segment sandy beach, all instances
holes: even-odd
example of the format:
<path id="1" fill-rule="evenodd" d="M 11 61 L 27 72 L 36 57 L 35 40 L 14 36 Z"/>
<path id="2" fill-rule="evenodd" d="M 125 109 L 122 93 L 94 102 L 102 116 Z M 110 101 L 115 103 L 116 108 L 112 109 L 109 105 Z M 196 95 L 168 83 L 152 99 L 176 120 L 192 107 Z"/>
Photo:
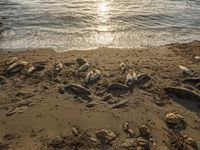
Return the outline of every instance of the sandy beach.
<path id="1" fill-rule="evenodd" d="M 153 48 L 139 49 L 115 49 L 101 48 L 96 50 L 84 51 L 70 51 L 58 53 L 50 49 L 42 49 L 12 52 L 4 52 L 0 53 L 0 150 L 90 150 L 120 150 L 129 149 L 146 150 L 150 149 L 155 150 L 198 149 L 198 144 L 200 147 L 200 100 L 198 96 L 200 93 L 200 61 L 197 56 L 200 56 L 200 41 L 183 44 L 172 44 Z M 126 86 L 125 82 L 130 69 L 138 75 L 143 73 L 147 74 L 150 78 L 146 83 L 133 83 L 133 86 L 126 89 L 116 88 L 107 88 L 110 84 L 115 83 Z M 85 79 L 88 73 L 94 69 L 99 70 L 101 74 L 99 79 L 92 83 L 85 83 Z M 77 64 L 77 58 L 84 58 L 89 65 L 89 68 L 82 72 L 75 72 L 82 66 Z M 89 94 L 84 94 L 73 89 L 73 93 L 66 90 L 66 86 L 70 89 L 72 84 L 79 85 L 89 92 Z M 175 118 L 175 123 L 171 123 L 167 124 L 166 117 L 168 113 L 178 114 L 179 118 Z M 185 94 L 179 95 L 183 91 L 173 92 L 166 92 L 168 87 L 174 87 L 187 89 Z M 179 68 L 180 64 L 192 70 L 192 75 L 189 75 Z M 9 70 L 13 64 L 21 61 L 21 68 L 17 70 Z M 55 63 L 61 64 L 60 68 L 55 68 Z M 34 66 L 38 68 L 32 72 L 30 68 Z M 124 66 L 120 65 L 123 61 Z M 16 60 L 12 58 L 17 56 Z"/>

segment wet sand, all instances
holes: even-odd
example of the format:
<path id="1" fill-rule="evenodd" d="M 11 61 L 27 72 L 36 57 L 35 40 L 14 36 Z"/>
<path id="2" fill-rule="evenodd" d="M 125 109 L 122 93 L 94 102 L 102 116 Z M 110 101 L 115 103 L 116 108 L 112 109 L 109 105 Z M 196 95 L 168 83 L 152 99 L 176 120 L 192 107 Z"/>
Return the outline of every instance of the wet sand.
<path id="1" fill-rule="evenodd" d="M 175 132 L 175 130 L 166 125 L 165 116 L 167 112 L 176 112 L 184 117 L 185 126 L 180 128 L 176 128 L 176 130 L 182 134 L 186 134 L 193 139 L 200 145 L 200 100 L 194 101 L 190 99 L 179 98 L 168 94 L 163 89 L 169 86 L 180 86 L 195 90 L 200 94 L 199 88 L 194 87 L 197 85 L 182 82 L 189 77 L 182 72 L 178 66 L 182 65 L 191 69 L 194 73 L 193 77 L 200 77 L 200 61 L 195 60 L 195 56 L 200 56 L 200 42 L 195 41 L 187 44 L 172 44 L 154 48 L 140 49 L 109 49 L 105 48 L 89 51 L 71 51 L 59 53 L 49 49 L 45 49 L 31 50 L 12 53 L 0 53 L 0 139 L 0 149 L 27 150 L 51 149 L 82 150 L 94 149 L 123 150 L 122 143 L 129 137 L 122 129 L 122 125 L 128 122 L 130 127 L 134 132 L 134 139 L 142 136 L 138 129 L 142 125 L 146 125 L 150 130 L 150 138 L 147 138 L 151 149 L 169 149 L 168 131 Z M 147 73 L 153 78 L 145 84 L 137 85 L 131 90 L 125 91 L 107 91 L 103 94 L 109 83 L 115 82 L 124 83 L 126 78 L 127 72 L 123 73 L 120 69 L 120 62 L 125 63 L 137 73 Z M 44 68 L 29 75 L 26 74 L 25 69 L 10 75 L 5 74 L 6 64 L 12 57 L 17 57 L 21 60 L 36 64 L 42 64 Z M 84 80 L 88 72 L 82 72 L 78 77 L 73 73 L 80 67 L 76 62 L 77 57 L 81 57 L 87 60 L 90 65 L 89 70 L 96 68 L 101 72 L 101 79 L 95 83 L 89 84 L 85 84 Z M 79 84 L 89 89 L 92 94 L 86 98 L 79 95 L 66 92 L 63 93 L 64 86 L 71 83 Z M 96 139 L 95 132 L 101 129 L 105 129 L 113 131 L 116 135 L 115 140 L 109 144 L 102 144 Z M 55 74 L 53 70 L 55 62 L 61 62 L 63 66 L 62 70 Z M 116 108 L 111 107 L 115 104 L 125 100 L 127 103 Z M 70 131 L 75 128 L 78 131 L 77 135 Z M 127 149 L 136 149 L 134 146 Z M 104 99 L 108 94 L 110 98 Z M 95 105 L 87 105 L 92 102 Z"/>

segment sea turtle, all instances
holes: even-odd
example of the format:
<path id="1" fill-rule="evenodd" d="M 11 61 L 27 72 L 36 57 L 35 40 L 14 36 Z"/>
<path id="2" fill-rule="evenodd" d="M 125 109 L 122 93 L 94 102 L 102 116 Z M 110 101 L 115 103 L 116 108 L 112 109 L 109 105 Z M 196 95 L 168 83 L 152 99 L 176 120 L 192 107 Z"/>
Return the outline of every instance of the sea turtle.
<path id="1" fill-rule="evenodd" d="M 70 90 L 75 93 L 78 94 L 84 94 L 89 95 L 92 93 L 89 91 L 90 90 L 86 88 L 81 85 L 77 84 L 72 84 L 74 83 L 68 85 L 67 84 L 64 88 L 65 91 Z"/>
<path id="2" fill-rule="evenodd" d="M 129 90 L 129 87 L 128 86 L 117 82 L 112 82 L 114 83 L 110 83 L 107 88 L 109 90 Z"/>
<path id="3" fill-rule="evenodd" d="M 101 72 L 98 70 L 93 70 L 89 72 L 86 77 L 85 82 L 87 83 L 91 83 L 96 81 L 100 79 L 101 77 Z"/>
<path id="4" fill-rule="evenodd" d="M 183 72 L 184 73 L 190 76 L 193 76 L 193 74 L 192 70 L 191 70 L 188 68 L 184 66 L 180 65 L 179 67 Z"/>
<path id="5" fill-rule="evenodd" d="M 84 64 L 88 62 L 83 58 L 79 57 L 78 57 L 76 61 L 78 65 L 82 66 Z"/>
<path id="6" fill-rule="evenodd" d="M 90 65 L 87 63 L 83 64 L 80 68 L 78 68 L 75 73 L 77 75 L 81 72 L 86 72 L 89 68 Z"/>
<path id="7" fill-rule="evenodd" d="M 16 61 L 16 62 L 12 64 L 7 68 L 5 73 L 9 74 L 16 73 L 22 70 L 25 66 L 29 64 L 27 61 Z"/>
<path id="8" fill-rule="evenodd" d="M 191 99 L 192 101 L 192 99 L 195 100 L 200 100 L 200 95 L 196 92 L 186 88 L 182 87 L 176 87 L 170 86 L 163 89 L 168 93 L 174 94 L 175 95 L 181 98 Z"/>
<path id="9" fill-rule="evenodd" d="M 142 73 L 136 76 L 136 81 L 140 83 L 141 82 L 146 82 L 150 80 L 151 80 L 151 76 L 149 74 L 145 73 Z"/>

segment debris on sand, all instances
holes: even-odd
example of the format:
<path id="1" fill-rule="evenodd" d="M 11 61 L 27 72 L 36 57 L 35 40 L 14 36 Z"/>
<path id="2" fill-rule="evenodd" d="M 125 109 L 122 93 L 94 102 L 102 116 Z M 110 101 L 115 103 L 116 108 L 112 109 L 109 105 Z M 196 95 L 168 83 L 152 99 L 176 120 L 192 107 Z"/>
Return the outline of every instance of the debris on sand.
<path id="1" fill-rule="evenodd" d="M 112 82 L 114 83 L 110 83 L 107 88 L 109 90 L 129 90 L 129 87 L 123 84 L 116 82 Z"/>
<path id="2" fill-rule="evenodd" d="M 74 74 L 79 75 L 80 72 L 86 72 L 89 68 L 90 65 L 87 63 L 84 64 L 74 72 L 76 73 Z"/>
<path id="3" fill-rule="evenodd" d="M 6 64 L 6 65 L 10 65 L 14 63 L 18 60 L 18 57 L 13 57 L 7 61 Z"/>
<path id="4" fill-rule="evenodd" d="M 184 136 L 186 143 L 187 144 L 194 148 L 197 148 L 197 144 L 195 140 L 193 138 L 189 137 L 186 135 L 184 135 Z"/>
<path id="5" fill-rule="evenodd" d="M 129 135 L 130 138 L 133 138 L 135 134 L 133 130 L 131 128 L 130 130 L 129 123 L 127 121 L 123 126 L 122 124 L 122 128 L 125 133 Z"/>
<path id="6" fill-rule="evenodd" d="M 22 107 L 18 107 L 11 111 L 7 113 L 6 112 L 6 116 L 10 116 L 16 113 L 20 114 L 24 112 L 28 107 L 26 106 L 20 106 Z"/>
<path id="7" fill-rule="evenodd" d="M 165 134 L 165 142 L 167 146 L 170 150 L 197 150 L 198 148 L 197 142 L 193 139 L 192 138 L 187 136 L 188 135 L 182 135 L 179 131 L 175 130 L 170 131 L 165 129 L 165 130 L 167 134 Z"/>
<path id="8" fill-rule="evenodd" d="M 12 64 L 7 68 L 5 73 L 8 74 L 12 74 L 20 72 L 27 64 L 28 66 L 28 62 L 26 61 L 18 61 Z"/>
<path id="9" fill-rule="evenodd" d="M 17 133 L 11 133 L 4 135 L 3 139 L 6 141 L 10 141 L 21 137 L 21 135 Z"/>
<path id="10" fill-rule="evenodd" d="M 116 139 L 116 135 L 113 131 L 104 129 L 97 131 L 95 134 L 98 140 L 103 144 L 109 144 Z"/>
<path id="11" fill-rule="evenodd" d="M 60 62 L 58 62 L 54 64 L 54 71 L 56 72 L 60 72 L 63 68 L 63 64 Z"/>
<path id="12" fill-rule="evenodd" d="M 93 101 L 89 102 L 87 105 L 86 103 L 86 107 L 91 108 L 97 105 L 97 102 Z"/>
<path id="13" fill-rule="evenodd" d="M 188 78 L 184 80 L 184 82 L 188 82 L 199 83 L 200 81 L 200 77 L 192 77 L 194 78 L 190 77 L 192 78 Z"/>
<path id="14" fill-rule="evenodd" d="M 82 66 L 83 65 L 88 62 L 84 59 L 85 58 L 78 57 L 76 61 L 78 65 Z"/>
<path id="15" fill-rule="evenodd" d="M 0 76 L 0 87 L 6 83 L 6 79 L 2 76 Z"/>
<path id="16" fill-rule="evenodd" d="M 128 68 L 128 64 L 127 66 L 124 62 L 121 62 L 120 67 L 120 68 L 123 74 L 124 72 L 125 74 L 126 70 L 128 70 L 129 66 Z"/>
<path id="17" fill-rule="evenodd" d="M 98 70 L 93 70 L 89 72 L 86 77 L 85 81 L 86 83 L 90 83 L 95 82 L 101 78 L 101 72 Z"/>
<path id="18" fill-rule="evenodd" d="M 64 94 L 65 92 L 62 87 L 58 87 L 58 91 L 60 94 Z"/>
<path id="19" fill-rule="evenodd" d="M 91 136 L 85 132 L 77 129 L 78 128 L 72 128 L 69 133 L 65 134 L 64 136 L 60 135 L 56 135 L 58 136 L 52 138 L 47 141 L 47 149 L 52 149 L 56 150 L 60 149 L 65 150 L 76 150 L 83 149 L 85 150 L 94 147 L 94 143 L 91 139 Z"/>
<path id="20" fill-rule="evenodd" d="M 106 102 L 110 100 L 111 98 L 112 100 L 112 95 L 110 94 L 105 95 L 102 99 L 102 101 Z"/>
<path id="21" fill-rule="evenodd" d="M 170 93 L 176 95 L 178 97 L 191 100 L 200 100 L 200 95 L 196 92 L 186 88 L 182 87 L 176 87 L 170 86 L 163 89 L 168 93 Z"/>
<path id="22" fill-rule="evenodd" d="M 143 125 L 139 127 L 140 134 L 143 136 L 150 136 L 151 134 L 149 127 L 145 126 L 147 125 Z"/>
<path id="23" fill-rule="evenodd" d="M 116 109 L 118 109 L 122 107 L 126 106 L 126 104 L 130 101 L 128 100 L 122 100 L 117 103 L 112 105 L 111 108 Z"/>
<path id="24" fill-rule="evenodd" d="M 166 123 L 174 125 L 177 125 L 182 123 L 184 119 L 183 116 L 180 115 L 176 113 L 167 113 L 165 117 L 166 121 Z"/>
<path id="25" fill-rule="evenodd" d="M 89 91 L 90 90 L 78 84 L 69 84 L 70 85 L 66 85 L 64 88 L 65 91 L 70 90 L 75 93 L 78 94 L 84 94 L 89 95 L 92 93 Z"/>
<path id="26" fill-rule="evenodd" d="M 65 147 L 66 145 L 66 144 L 63 138 L 59 136 L 52 138 L 48 143 L 48 147 L 50 148 L 51 147 L 57 149 L 61 149 Z"/>
<path id="27" fill-rule="evenodd" d="M 195 59 L 199 61 L 200 61 L 200 56 L 195 56 Z"/>
<path id="28" fill-rule="evenodd" d="M 9 148 L 9 144 L 6 142 L 4 142 L 0 140 L 0 150 L 8 150 Z"/>
<path id="29" fill-rule="evenodd" d="M 143 137 L 139 137 L 136 139 L 137 145 L 137 150 L 150 150 L 150 146 L 148 141 L 147 140 L 142 138 Z"/>
<path id="30" fill-rule="evenodd" d="M 74 136 L 78 136 L 79 134 L 78 129 L 73 127 L 70 131 L 70 133 Z"/>
<path id="31" fill-rule="evenodd" d="M 137 143 L 136 139 L 132 138 L 129 138 L 127 139 L 123 142 L 122 142 L 121 146 L 125 148 L 127 148 L 136 147 Z"/>
<path id="32" fill-rule="evenodd" d="M 200 84 L 199 82 L 196 86 L 196 88 L 200 90 Z"/>
<path id="33" fill-rule="evenodd" d="M 188 68 L 184 66 L 180 65 L 179 67 L 183 72 L 183 73 L 187 74 L 185 75 L 193 76 L 193 74 L 192 70 L 191 70 Z"/>

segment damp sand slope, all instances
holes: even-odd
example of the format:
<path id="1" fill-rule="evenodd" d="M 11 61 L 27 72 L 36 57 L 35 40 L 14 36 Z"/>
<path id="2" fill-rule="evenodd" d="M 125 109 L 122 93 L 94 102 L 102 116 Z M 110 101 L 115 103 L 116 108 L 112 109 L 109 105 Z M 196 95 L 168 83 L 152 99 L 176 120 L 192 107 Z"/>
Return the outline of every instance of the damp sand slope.
<path id="1" fill-rule="evenodd" d="M 184 87 L 199 94 L 198 83 L 190 82 L 182 82 L 186 79 L 191 78 L 182 72 L 178 66 L 182 65 L 187 67 L 193 71 L 193 77 L 200 78 L 200 61 L 196 60 L 194 56 L 200 56 L 200 42 L 195 41 L 187 44 L 173 44 L 154 48 L 140 49 L 109 49 L 103 48 L 91 51 L 70 51 L 62 53 L 57 53 L 50 49 L 46 50 L 42 49 L 0 54 L 0 141 L 0 149 L 28 150 L 51 149 L 79 149 L 83 150 L 88 149 L 125 149 L 122 143 L 127 139 L 136 140 L 141 138 L 146 140 L 143 145 L 143 149 L 163 149 L 169 147 L 177 147 L 182 145 L 192 147 L 187 144 L 183 144 L 179 141 L 175 146 L 172 144 L 175 137 L 181 137 L 185 134 L 193 139 L 200 146 L 200 100 L 192 100 L 188 98 L 180 98 L 173 94 L 166 93 L 164 89 L 169 86 L 180 87 Z M 151 80 L 142 84 L 137 84 L 132 88 L 128 90 L 105 90 L 110 83 L 124 83 L 129 69 L 134 69 L 136 74 L 147 73 L 151 76 Z M 5 73 L 5 70 L 10 66 L 9 62 L 13 57 L 17 57 L 21 61 L 27 61 L 29 65 L 40 66 L 33 73 L 27 74 L 27 66 L 13 73 Z M 179 113 L 184 119 L 184 125 L 167 125 L 165 118 L 168 112 Z M 91 94 L 84 95 L 73 92 L 64 91 L 64 86 L 72 83 L 78 84 L 89 90 Z M 91 84 L 85 84 L 86 73 L 95 68 L 101 72 L 101 79 Z M 79 75 L 75 75 L 75 71 L 80 67 L 76 61 L 78 57 L 84 58 L 90 65 L 89 69 L 85 72 L 80 72 Z M 110 135 L 107 135 L 107 140 L 96 137 L 95 133 L 101 129 L 110 130 Z M 63 65 L 59 71 L 55 73 L 55 63 L 59 62 Z M 138 147 L 142 148 L 140 139 L 140 144 L 131 144 L 129 140 L 129 149 Z M 128 70 L 123 71 L 120 67 L 121 61 L 128 66 Z M 131 133 L 121 127 L 127 122 Z M 140 130 L 145 124 L 147 135 L 143 134 Z M 178 133 L 172 136 L 170 133 Z"/>

